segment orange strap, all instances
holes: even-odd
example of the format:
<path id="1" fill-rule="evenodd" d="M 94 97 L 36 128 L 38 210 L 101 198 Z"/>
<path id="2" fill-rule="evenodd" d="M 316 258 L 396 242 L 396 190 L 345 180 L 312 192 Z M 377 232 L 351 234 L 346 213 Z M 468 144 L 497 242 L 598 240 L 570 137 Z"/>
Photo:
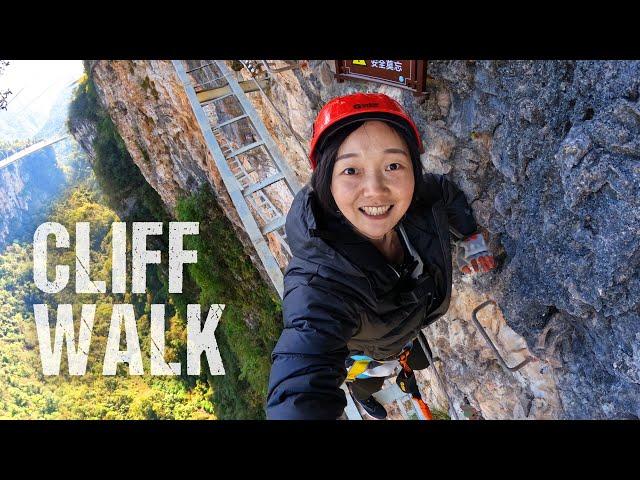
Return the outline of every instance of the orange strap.
<path id="1" fill-rule="evenodd" d="M 432 414 L 427 404 L 420 398 L 416 399 L 416 400 L 425 419 L 427 420 L 431 420 L 433 419 Z"/>
<path id="2" fill-rule="evenodd" d="M 406 349 L 401 352 L 401 353 L 399 357 L 399 362 L 404 371 L 408 374 L 409 374 L 413 371 L 412 370 L 408 364 L 408 358 L 410 350 Z"/>
<path id="3" fill-rule="evenodd" d="M 411 368 L 408 364 L 408 357 L 410 352 L 409 348 L 402 351 L 399 357 L 399 362 L 404 371 L 408 376 L 413 373 Z M 421 396 L 415 397 L 414 395 L 413 399 L 417 402 L 422 414 L 426 420 L 432 420 L 432 414 L 427 404 L 422 400 Z"/>

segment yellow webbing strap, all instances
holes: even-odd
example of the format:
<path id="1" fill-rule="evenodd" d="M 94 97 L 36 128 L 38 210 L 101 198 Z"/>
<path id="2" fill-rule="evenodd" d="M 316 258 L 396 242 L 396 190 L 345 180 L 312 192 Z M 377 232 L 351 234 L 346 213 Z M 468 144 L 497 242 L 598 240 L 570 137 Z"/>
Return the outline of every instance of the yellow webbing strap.
<path id="1" fill-rule="evenodd" d="M 351 366 L 348 372 L 346 381 L 351 381 L 355 380 L 355 378 L 366 370 L 370 360 L 356 360 Z"/>

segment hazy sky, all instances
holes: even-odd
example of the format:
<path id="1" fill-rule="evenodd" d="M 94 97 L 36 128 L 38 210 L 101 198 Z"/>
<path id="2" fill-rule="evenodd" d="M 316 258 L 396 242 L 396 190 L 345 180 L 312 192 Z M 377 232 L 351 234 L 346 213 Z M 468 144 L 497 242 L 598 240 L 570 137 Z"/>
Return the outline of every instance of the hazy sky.
<path id="1" fill-rule="evenodd" d="M 7 111 L 15 114 L 28 111 L 35 114 L 47 114 L 53 102 L 62 89 L 72 82 L 80 78 L 83 73 L 82 60 L 10 60 L 10 64 L 0 76 L 0 90 L 10 89 L 13 94 L 9 96 Z"/>

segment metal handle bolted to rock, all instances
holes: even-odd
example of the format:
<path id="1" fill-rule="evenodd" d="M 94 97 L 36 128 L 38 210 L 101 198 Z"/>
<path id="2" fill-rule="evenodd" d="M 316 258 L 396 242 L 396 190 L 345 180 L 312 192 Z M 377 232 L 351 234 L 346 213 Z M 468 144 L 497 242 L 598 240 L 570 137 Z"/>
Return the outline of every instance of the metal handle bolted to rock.
<path id="1" fill-rule="evenodd" d="M 533 358 L 528 357 L 516 366 L 510 367 L 508 366 L 496 347 L 478 320 L 477 317 L 478 312 L 492 303 L 497 309 L 498 305 L 494 300 L 487 300 L 475 308 L 472 313 L 472 320 L 474 324 L 495 354 L 501 366 L 506 370 L 510 372 L 516 372 L 530 362 Z"/>

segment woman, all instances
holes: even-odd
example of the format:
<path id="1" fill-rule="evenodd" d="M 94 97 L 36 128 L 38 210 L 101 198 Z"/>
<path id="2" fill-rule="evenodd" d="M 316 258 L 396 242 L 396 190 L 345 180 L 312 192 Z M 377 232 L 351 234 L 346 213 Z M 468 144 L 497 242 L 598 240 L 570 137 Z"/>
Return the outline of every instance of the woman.
<path id="1" fill-rule="evenodd" d="M 490 270 L 494 265 L 463 193 L 443 177 L 423 174 L 419 156 L 424 151 L 416 125 L 396 101 L 382 94 L 357 93 L 331 100 L 322 108 L 315 122 L 310 157 L 313 174 L 311 182 L 296 195 L 287 217 L 286 226 L 287 239 L 293 255 L 285 274 L 283 308 L 285 327 L 274 350 L 266 410 L 268 419 L 336 419 L 342 415 L 346 401 L 341 385 L 347 378 L 352 396 L 375 418 L 384 418 L 387 412 L 372 396 L 396 366 L 399 354 L 409 349 L 408 363 L 414 370 L 429 366 L 416 338 L 419 331 L 445 313 L 449 304 L 452 280 L 450 231 L 459 242 L 458 264 L 465 273 Z"/>

